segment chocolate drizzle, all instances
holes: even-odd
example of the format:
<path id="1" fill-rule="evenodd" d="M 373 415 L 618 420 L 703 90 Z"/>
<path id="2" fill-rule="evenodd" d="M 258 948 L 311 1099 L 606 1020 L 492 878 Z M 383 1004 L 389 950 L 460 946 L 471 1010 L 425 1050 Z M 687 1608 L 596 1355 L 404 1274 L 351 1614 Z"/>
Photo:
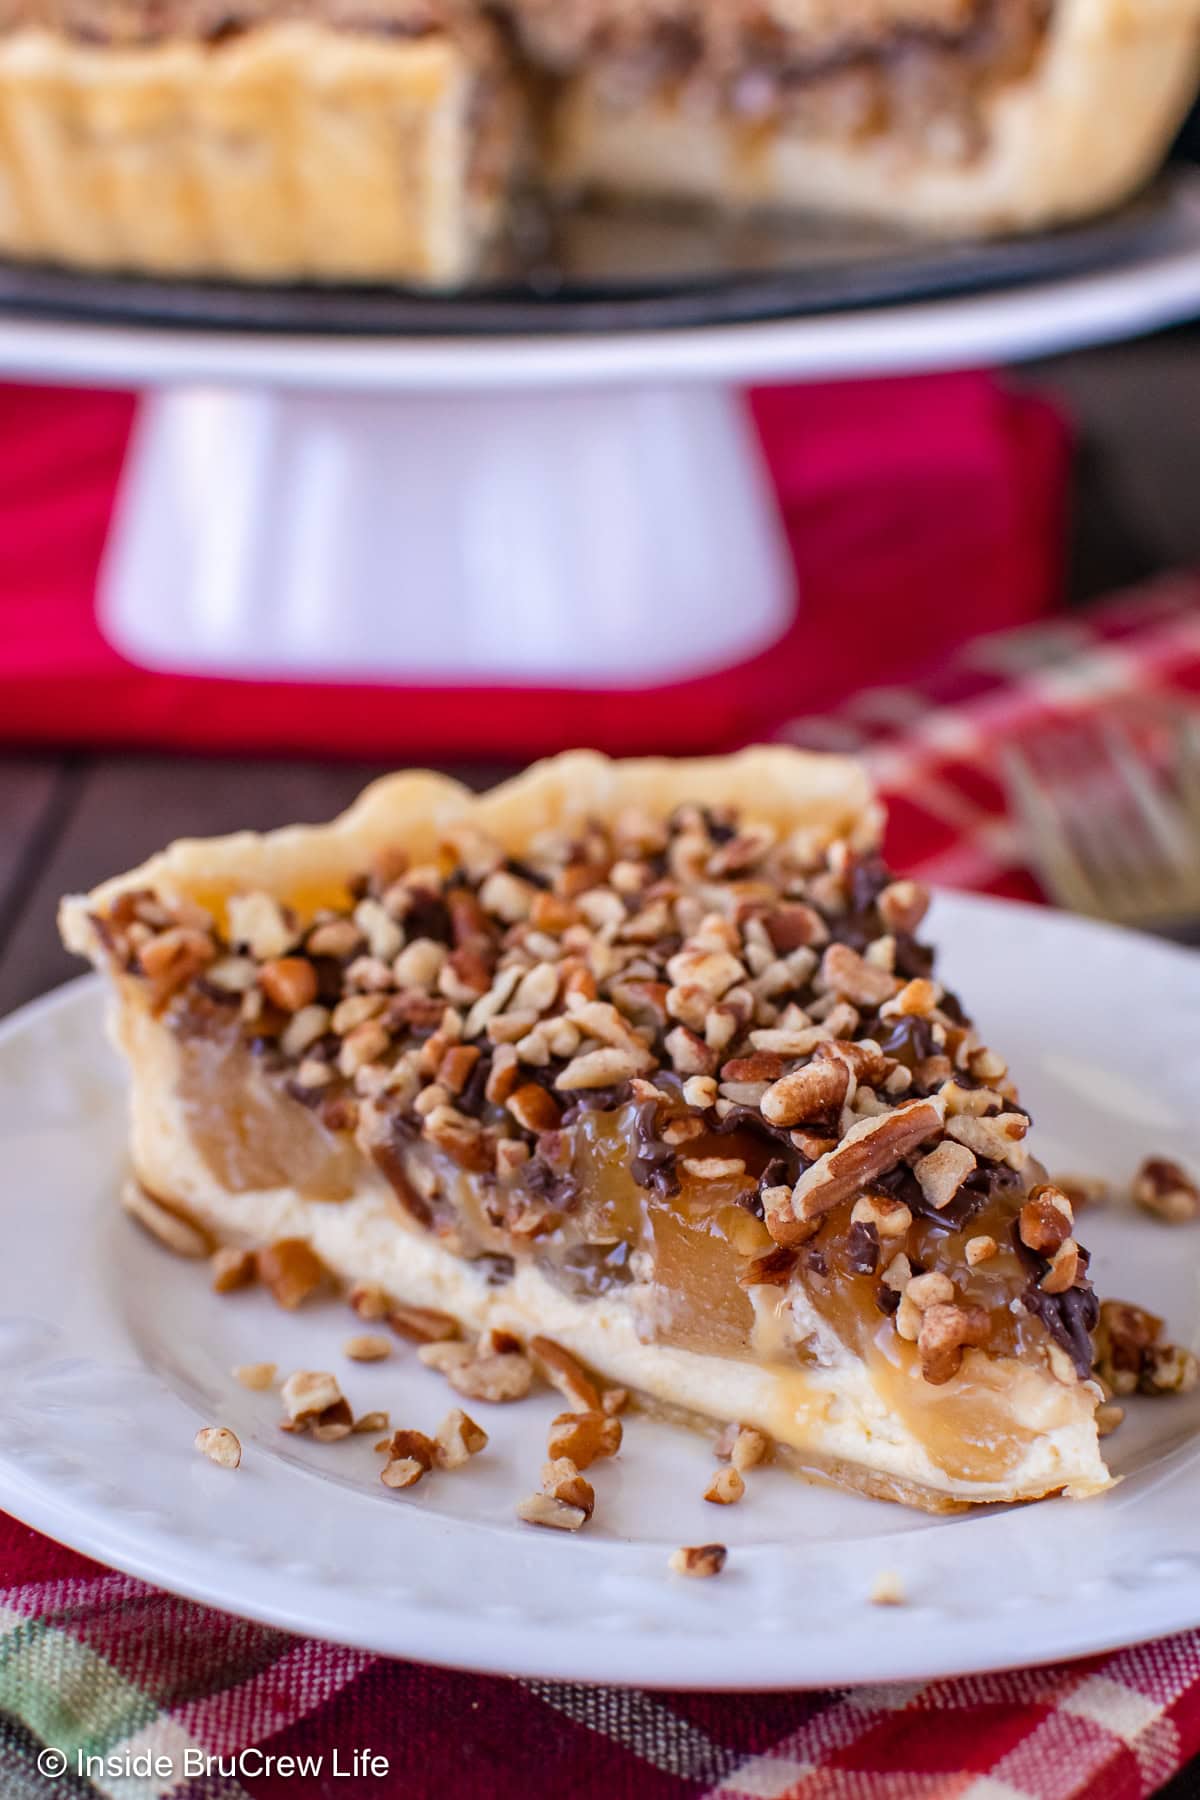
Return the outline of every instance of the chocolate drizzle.
<path id="1" fill-rule="evenodd" d="M 1039 1285 L 1050 1265 L 1049 1261 L 1028 1247 L 1020 1237 L 1019 1219 L 1013 1219 L 1012 1240 L 1019 1259 L 1030 1272 L 1029 1281 L 1021 1299 L 1029 1312 L 1040 1319 L 1052 1337 L 1069 1354 L 1079 1379 L 1086 1380 L 1091 1376 L 1094 1359 L 1093 1333 L 1099 1320 L 1099 1300 L 1086 1276 L 1090 1253 L 1081 1248 L 1079 1252 L 1080 1268 L 1085 1272 L 1084 1281 L 1059 1294 L 1047 1294 Z"/>
<path id="2" fill-rule="evenodd" d="M 855 1273 L 873 1275 L 878 1267 L 880 1244 L 877 1229 L 873 1223 L 859 1221 L 851 1224 L 846 1241 L 846 1265 Z"/>
<path id="3" fill-rule="evenodd" d="M 557 1212 L 569 1213 L 579 1201 L 579 1188 L 573 1169 L 569 1166 L 564 1169 L 555 1168 L 538 1152 L 525 1164 L 521 1174 L 521 1189 L 523 1194 L 546 1200 Z"/>
<path id="4" fill-rule="evenodd" d="M 928 978 L 933 970 L 935 958 L 931 947 L 922 943 L 909 933 L 897 933 L 895 939 L 895 971 L 906 979 Z"/>
<path id="5" fill-rule="evenodd" d="M 930 1020 L 920 1015 L 907 1015 L 899 1018 L 888 1034 L 880 1040 L 883 1053 L 901 1063 L 910 1070 L 937 1051 L 938 1047 L 934 1037 Z"/>
<path id="6" fill-rule="evenodd" d="M 584 1114 L 617 1110 L 629 1101 L 631 1093 L 629 1082 L 601 1088 L 579 1090 L 573 1097 L 571 1103 L 563 1113 L 561 1122 L 564 1127 L 572 1127 Z M 541 1084 L 552 1090 L 556 1069 L 530 1071 L 531 1079 L 543 1078 Z"/>
<path id="7" fill-rule="evenodd" d="M 547 876 L 530 864 L 514 856 L 510 856 L 505 859 L 504 868 L 518 878 L 543 891 L 547 891 L 551 885 Z"/>
<path id="8" fill-rule="evenodd" d="M 458 1110 L 470 1117 L 478 1118 L 482 1115 L 486 1099 L 486 1089 L 492 1067 L 492 1058 L 485 1054 L 476 1061 L 465 1085 L 456 1102 Z"/>
<path id="9" fill-rule="evenodd" d="M 418 938 L 428 938 L 444 944 L 452 944 L 454 936 L 448 907 L 441 895 L 425 889 L 416 889 L 403 921 L 408 942 Z"/>
<path id="10" fill-rule="evenodd" d="M 649 1098 L 637 1102 L 634 1108 L 634 1126 L 637 1148 L 630 1164 L 631 1172 L 640 1186 L 654 1191 L 664 1197 L 670 1197 L 679 1191 L 680 1184 L 676 1164 L 676 1150 L 657 1135 L 657 1116 L 660 1104 L 658 1100 Z"/>
<path id="11" fill-rule="evenodd" d="M 776 1171 L 774 1180 L 765 1185 L 795 1184 L 808 1162 L 792 1142 L 787 1128 L 771 1125 L 758 1110 L 741 1105 L 732 1105 L 722 1119 L 706 1116 L 706 1125 L 716 1136 L 742 1130 L 765 1142 L 773 1152 L 768 1168 Z"/>

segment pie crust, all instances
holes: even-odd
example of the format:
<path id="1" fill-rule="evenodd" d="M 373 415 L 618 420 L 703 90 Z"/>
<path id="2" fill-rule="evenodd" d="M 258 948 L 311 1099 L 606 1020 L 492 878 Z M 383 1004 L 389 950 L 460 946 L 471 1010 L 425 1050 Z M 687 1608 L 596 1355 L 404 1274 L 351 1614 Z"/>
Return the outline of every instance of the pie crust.
<path id="1" fill-rule="evenodd" d="M 373 36 L 297 21 L 266 24 L 217 45 L 191 38 L 117 46 L 83 42 L 37 27 L 0 36 L 0 252 L 94 269 L 123 268 L 165 276 L 227 275 L 249 280 L 410 281 L 444 286 L 466 279 L 498 225 L 519 151 L 522 119 L 495 33 L 481 19 L 468 30 L 434 30 L 416 38 Z"/>
<path id="2" fill-rule="evenodd" d="M 977 1042 L 952 996 L 908 968 L 926 966 L 912 933 L 924 903 L 913 884 L 891 882 L 876 853 L 880 817 L 861 769 L 845 759 L 761 748 L 722 760 L 614 762 L 580 751 L 480 796 L 428 772 L 387 777 L 330 826 L 177 843 L 133 872 L 62 903 L 63 939 L 111 977 L 113 1035 L 131 1067 L 133 1168 L 152 1202 L 227 1247 L 306 1243 L 339 1285 L 451 1315 L 469 1331 L 549 1338 L 652 1410 L 688 1420 L 756 1425 L 799 1471 L 929 1510 L 1104 1489 L 1088 1333 L 1096 1311 L 1065 1198 L 1039 1180 L 1022 1144 L 1026 1123 L 1001 1061 Z M 314 969 L 339 995 L 312 1055 L 289 1047 L 288 1028 L 310 1001 Z M 278 988 L 307 958 L 309 987 L 278 1012 Z M 703 1033 L 675 1024 L 699 1003 Z"/>

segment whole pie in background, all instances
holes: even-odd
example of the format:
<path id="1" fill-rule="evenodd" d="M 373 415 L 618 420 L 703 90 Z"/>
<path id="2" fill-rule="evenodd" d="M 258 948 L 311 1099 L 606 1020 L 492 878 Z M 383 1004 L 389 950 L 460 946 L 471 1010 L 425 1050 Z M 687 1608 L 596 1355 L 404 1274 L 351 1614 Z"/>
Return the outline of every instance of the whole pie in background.
<path id="1" fill-rule="evenodd" d="M 555 193 L 698 198 L 730 207 L 769 205 L 868 216 L 942 233 L 992 233 L 1039 227 L 1098 211 L 1130 194 L 1157 165 L 1194 92 L 1200 35 L 1198 0 L 509 0 L 486 10 L 463 0 L 96 0 L 0 0 L 0 254 L 82 267 L 265 280 L 394 281 L 451 286 L 469 277 L 506 218 L 514 188 L 530 180 Z"/>

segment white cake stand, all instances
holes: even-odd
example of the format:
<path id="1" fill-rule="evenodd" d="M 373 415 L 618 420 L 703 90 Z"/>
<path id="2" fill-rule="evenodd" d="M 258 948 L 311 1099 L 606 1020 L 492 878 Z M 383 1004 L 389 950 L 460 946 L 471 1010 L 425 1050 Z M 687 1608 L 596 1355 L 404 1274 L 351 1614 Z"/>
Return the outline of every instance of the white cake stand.
<path id="1" fill-rule="evenodd" d="M 796 606 L 793 578 L 736 383 L 877 375 L 1003 362 L 1138 334 L 1200 313 L 1200 181 L 1176 183 L 1168 224 L 1146 252 L 1094 273 L 960 298 L 745 324 L 571 335 L 332 337 L 6 318 L 0 321 L 0 370 L 17 377 L 148 387 L 102 574 L 99 609 L 110 640 L 141 665 L 205 672 L 422 682 L 505 680 L 630 688 L 722 666 L 770 643 Z"/>

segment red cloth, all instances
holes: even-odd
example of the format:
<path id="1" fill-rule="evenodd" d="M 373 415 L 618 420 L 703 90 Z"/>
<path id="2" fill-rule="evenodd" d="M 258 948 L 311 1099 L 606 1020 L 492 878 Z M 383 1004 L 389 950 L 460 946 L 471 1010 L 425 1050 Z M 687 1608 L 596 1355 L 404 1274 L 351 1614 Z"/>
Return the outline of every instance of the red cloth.
<path id="1" fill-rule="evenodd" d="M 1040 399 L 1010 393 L 991 375 L 958 374 L 758 391 L 751 402 L 804 595 L 796 621 L 776 645 L 736 669 L 631 696 L 546 689 L 443 689 L 225 680 L 150 673 L 127 662 L 99 635 L 92 594 L 135 404 L 126 394 L 0 386 L 0 741 L 338 753 L 429 760 L 486 755 L 524 757 L 584 742 L 612 752 L 717 748 L 763 733 L 804 694 L 806 705 L 827 705 L 872 679 L 907 677 L 971 635 L 1036 618 L 1053 604 L 1060 589 L 1068 434 L 1060 417 Z"/>

